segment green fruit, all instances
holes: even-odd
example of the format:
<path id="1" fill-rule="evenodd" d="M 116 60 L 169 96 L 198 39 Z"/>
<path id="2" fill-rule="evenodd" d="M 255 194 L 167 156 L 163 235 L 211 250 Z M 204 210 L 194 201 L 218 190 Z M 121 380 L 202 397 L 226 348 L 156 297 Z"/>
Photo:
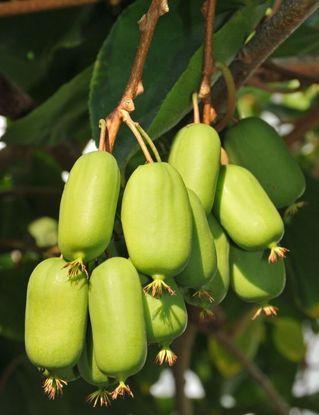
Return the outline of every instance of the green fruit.
<path id="1" fill-rule="evenodd" d="M 92 403 L 94 408 L 98 403 L 101 406 L 108 406 L 110 402 L 109 394 L 106 388 L 110 385 L 110 380 L 98 367 L 95 360 L 93 343 L 92 332 L 90 324 L 88 327 L 85 344 L 83 349 L 82 354 L 78 363 L 78 367 L 82 378 L 88 383 L 94 386 L 98 386 L 98 389 L 90 394 L 87 398 L 88 402 Z"/>
<path id="2" fill-rule="evenodd" d="M 282 356 L 295 363 L 304 361 L 305 355 L 307 350 L 304 339 L 302 321 L 298 320 L 288 317 L 282 317 L 274 319 L 274 325 L 272 335 L 273 341 L 276 348 Z"/>
<path id="3" fill-rule="evenodd" d="M 164 281 L 165 277 L 172 277 L 180 273 L 187 263 L 191 251 L 192 235 L 192 214 L 186 187 L 177 171 L 166 162 L 146 164 L 137 168 L 128 181 L 123 197 L 122 208 L 122 222 L 125 239 L 130 258 L 135 267 L 141 272 L 152 277 L 154 281 L 150 286 L 154 294 L 162 292 L 163 287 L 170 289 Z"/>
<path id="4" fill-rule="evenodd" d="M 175 292 L 173 296 L 168 293 L 164 293 L 161 297 L 154 297 L 146 292 L 143 295 L 144 310 L 147 338 L 149 343 L 156 343 L 161 345 L 162 349 L 158 354 L 156 360 L 161 365 L 165 360 L 170 366 L 176 361 L 176 355 L 170 350 L 169 346 L 173 340 L 183 334 L 187 325 L 187 313 L 183 297 L 178 288 L 174 280 L 170 279 L 168 283 Z"/>
<path id="5" fill-rule="evenodd" d="M 258 180 L 265 190 L 277 208 L 289 206 L 304 193 L 305 187 L 305 179 L 301 169 L 296 161 L 291 155 L 285 145 L 283 140 L 274 129 L 264 121 L 255 117 L 250 117 L 240 121 L 240 122 L 226 132 L 224 145 L 231 163 L 237 164 L 250 170 Z"/>
<path id="6" fill-rule="evenodd" d="M 77 278 L 71 281 L 68 276 L 68 272 L 65 267 L 66 263 L 62 258 L 51 258 L 43 261 L 35 268 L 28 283 L 25 321 L 25 344 L 28 357 L 35 366 L 53 370 L 75 366 L 82 352 L 85 336 L 87 316 L 88 284 L 85 274 L 79 274 Z"/>
<path id="7" fill-rule="evenodd" d="M 120 173 L 115 158 L 109 153 L 100 151 L 96 151 L 81 156 L 74 165 L 71 171 L 63 192 L 60 208 L 58 235 L 58 244 L 65 259 L 69 261 L 87 262 L 94 259 L 104 252 L 110 241 L 112 234 L 120 184 Z"/>
<path id="8" fill-rule="evenodd" d="M 237 245 L 246 250 L 257 250 L 267 248 L 271 249 L 270 261 L 273 262 L 277 255 L 284 256 L 285 249 L 277 246 L 283 235 L 284 231 L 284 226 L 281 218 L 275 207 L 255 177 L 245 168 L 230 164 L 221 168 L 220 174 L 218 182 L 214 207 L 214 211 L 218 220 L 231 238 Z"/>
<path id="9" fill-rule="evenodd" d="M 93 341 L 91 328 L 89 325 L 87 332 L 86 341 L 85 341 L 82 353 L 80 359 L 78 363 L 78 367 L 82 378 L 89 384 L 103 388 L 109 385 L 110 382 L 107 376 L 102 372 L 101 372 L 96 363 L 94 355 Z"/>
<path id="10" fill-rule="evenodd" d="M 219 137 L 216 131 L 210 126 L 203 124 L 189 124 L 180 130 L 174 140 L 169 159 L 169 163 L 174 166 L 181 175 L 187 187 L 195 192 L 204 206 L 206 213 L 210 212 L 213 205 L 216 187 L 220 164 L 220 157 L 221 145 Z"/>
<path id="11" fill-rule="evenodd" d="M 192 248 L 190 258 L 185 268 L 176 278 L 179 285 L 185 287 L 199 289 L 215 276 L 217 269 L 217 259 L 214 241 L 207 219 L 204 209 L 199 199 L 193 191 L 189 190 L 189 198 L 191 206 L 193 218 L 193 229 Z"/>
<path id="12" fill-rule="evenodd" d="M 284 261 L 280 260 L 273 264 L 269 263 L 264 251 L 248 252 L 234 246 L 231 246 L 230 254 L 232 286 L 235 293 L 243 300 L 249 302 L 255 302 L 261 305 L 261 309 L 256 313 L 260 314 L 261 310 L 267 315 L 267 311 L 271 314 L 276 314 L 276 309 L 266 305 L 268 301 L 280 295 L 285 287 L 286 276 L 285 271 Z"/>
<path id="13" fill-rule="evenodd" d="M 124 383 L 127 377 L 137 373 L 143 366 L 146 360 L 147 346 L 143 308 L 142 291 L 138 273 L 130 261 L 124 258 L 115 257 L 105 261 L 93 271 L 90 279 L 89 302 L 89 309 L 93 335 L 94 354 L 98 368 L 104 373 L 119 380 L 120 386 L 114 392 L 114 398 L 124 392 L 131 394 L 130 389 Z"/>
<path id="14" fill-rule="evenodd" d="M 225 232 L 213 215 L 211 213 L 208 217 L 208 221 L 210 229 L 214 238 L 215 245 L 216 249 L 217 259 L 217 271 L 216 276 L 203 287 L 206 290 L 210 293 L 213 299 L 213 305 L 221 304 L 226 295 L 229 287 L 230 279 L 229 252 L 229 243 L 228 238 Z"/>
<path id="15" fill-rule="evenodd" d="M 228 238 L 225 232 L 213 215 L 212 213 L 207 217 L 210 230 L 213 236 L 217 255 L 217 271 L 215 277 L 205 284 L 199 292 L 194 292 L 194 290 L 184 290 L 185 301 L 190 304 L 202 308 L 201 315 L 205 319 L 213 317 L 214 313 L 211 309 L 222 302 L 228 292 L 230 280 L 229 253 L 229 243 Z"/>

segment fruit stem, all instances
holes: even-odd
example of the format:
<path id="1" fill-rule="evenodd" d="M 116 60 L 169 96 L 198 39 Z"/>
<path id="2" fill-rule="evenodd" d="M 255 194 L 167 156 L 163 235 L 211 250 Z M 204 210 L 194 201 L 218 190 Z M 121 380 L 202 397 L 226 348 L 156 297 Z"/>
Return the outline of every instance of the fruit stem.
<path id="1" fill-rule="evenodd" d="M 147 162 L 149 163 L 153 163 L 153 160 L 142 137 L 139 131 L 136 126 L 136 124 L 131 118 L 128 111 L 124 110 L 121 110 L 123 120 L 132 132 L 138 143 L 144 155 Z"/>
<path id="2" fill-rule="evenodd" d="M 152 139 L 142 127 L 139 123 L 136 122 L 135 124 L 136 126 L 143 138 L 149 146 L 151 149 L 154 155 L 157 162 L 162 162 L 161 158 L 157 149 Z"/>
<path id="3" fill-rule="evenodd" d="M 173 352 L 169 346 L 170 345 L 163 345 L 162 348 L 157 355 L 155 359 L 155 362 L 160 365 L 162 365 L 164 362 L 168 364 L 170 367 L 174 365 L 177 359 L 177 355 Z"/>
<path id="4" fill-rule="evenodd" d="M 226 84 L 227 92 L 227 102 L 226 113 L 224 117 L 220 120 L 216 126 L 216 131 L 220 131 L 223 129 L 232 121 L 234 112 L 236 107 L 236 88 L 234 80 L 231 72 L 229 68 L 224 63 L 220 62 L 216 62 L 215 67 L 221 72 Z"/>
<path id="5" fill-rule="evenodd" d="M 192 95 L 193 112 L 194 114 L 194 123 L 196 124 L 200 123 L 200 116 L 198 100 L 198 93 L 196 92 L 195 91 Z"/>

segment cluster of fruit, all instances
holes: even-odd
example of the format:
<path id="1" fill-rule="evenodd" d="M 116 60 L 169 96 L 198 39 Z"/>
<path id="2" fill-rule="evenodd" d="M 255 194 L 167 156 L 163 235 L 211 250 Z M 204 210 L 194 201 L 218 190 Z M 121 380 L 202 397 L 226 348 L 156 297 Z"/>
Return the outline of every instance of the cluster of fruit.
<path id="1" fill-rule="evenodd" d="M 183 333 L 187 324 L 186 302 L 208 308 L 221 302 L 227 293 L 230 277 L 235 292 L 244 300 L 258 303 L 265 315 L 277 312 L 267 302 L 281 293 L 285 285 L 284 248 L 277 246 L 284 233 L 283 220 L 276 209 L 291 205 L 304 192 L 304 178 L 298 165 L 291 157 L 276 132 L 261 119 L 249 118 L 241 121 L 225 133 L 225 146 L 230 163 L 220 166 L 221 144 L 218 134 L 212 127 L 199 123 L 186 126 L 176 135 L 168 162 L 154 162 L 139 166 L 126 182 L 121 205 L 121 223 L 129 259 L 122 257 L 105 258 L 104 253 L 111 241 L 120 190 L 120 173 L 115 158 L 107 152 L 97 151 L 81 156 L 72 168 L 61 199 L 58 236 L 62 257 L 46 259 L 37 266 L 30 277 L 27 294 L 25 334 L 26 351 L 31 362 L 40 369 L 45 377 L 44 388 L 51 398 L 61 391 L 64 384 L 80 376 L 99 389 L 88 397 L 95 404 L 107 405 L 111 398 L 132 393 L 126 382 L 127 378 L 141 370 L 145 362 L 148 344 L 156 343 L 162 346 L 156 361 L 172 365 L 176 358 L 170 347 L 171 342 Z M 269 260 L 265 253 L 270 249 Z M 107 392 L 114 385 L 113 393 Z"/>

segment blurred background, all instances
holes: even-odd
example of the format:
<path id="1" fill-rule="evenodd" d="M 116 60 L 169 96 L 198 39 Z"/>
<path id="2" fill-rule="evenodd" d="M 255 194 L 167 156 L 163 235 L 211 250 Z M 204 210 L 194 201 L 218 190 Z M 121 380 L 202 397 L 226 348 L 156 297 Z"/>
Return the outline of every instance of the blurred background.
<path id="1" fill-rule="evenodd" d="M 136 398 L 120 400 L 107 409 L 91 409 L 84 398 L 93 388 L 80 381 L 71 383 L 62 398 L 50 402 L 42 393 L 40 376 L 26 358 L 23 341 L 26 286 L 32 269 L 42 259 L 59 254 L 57 246 L 57 222 L 60 197 L 71 166 L 82 153 L 94 150 L 98 136 L 98 120 L 114 108 L 125 86 L 138 41 L 138 21 L 149 5 L 149 1 L 109 0 L 76 7 L 22 13 L 11 10 L 9 4 L 19 1 L 0 1 L 0 322 L 0 413 L 4 415 L 85 414 L 107 411 L 111 414 L 136 414 L 171 415 L 184 405 L 184 415 L 275 414 L 265 390 L 268 381 L 292 409 L 290 414 L 319 414 L 319 82 L 319 12 L 315 13 L 290 36 L 238 91 L 237 117 L 259 116 L 275 127 L 303 168 L 307 178 L 307 190 L 302 199 L 306 203 L 293 218 L 286 219 L 287 228 L 284 243 L 291 251 L 287 259 L 288 282 L 284 294 L 272 303 L 281 309 L 278 318 L 251 320 L 252 305 L 240 302 L 230 291 L 217 311 L 217 318 L 202 330 L 191 324 L 184 337 L 172 346 L 180 356 L 175 369 L 161 368 L 153 363 L 157 348 L 151 348 L 145 368 L 130 380 Z M 190 95 L 198 87 L 201 71 L 201 45 L 203 34 L 203 21 L 197 0 L 173 0 L 170 12 L 159 21 L 144 73 L 144 94 L 137 98 L 134 118 L 150 131 L 164 159 L 176 131 L 190 120 Z M 231 63 L 257 28 L 280 2 L 274 1 L 224 0 L 218 2 L 215 27 L 215 56 L 227 64 Z M 128 130 L 123 126 L 114 150 L 122 171 L 123 183 L 143 158 Z M 216 329 L 226 335 L 240 352 L 236 356 L 215 338 Z"/>

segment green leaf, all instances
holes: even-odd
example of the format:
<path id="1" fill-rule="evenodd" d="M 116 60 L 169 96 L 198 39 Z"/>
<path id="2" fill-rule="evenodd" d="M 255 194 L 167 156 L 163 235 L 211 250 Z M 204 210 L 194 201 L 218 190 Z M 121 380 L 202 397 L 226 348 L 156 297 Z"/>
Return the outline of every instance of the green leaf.
<path id="1" fill-rule="evenodd" d="M 287 224 L 284 245 L 288 247 L 290 251 L 286 261 L 289 281 L 292 285 L 294 296 L 299 307 L 310 317 L 315 318 L 319 318 L 319 292 L 316 288 L 318 284 L 319 256 L 318 257 L 319 235 L 319 182 L 309 177 L 308 176 L 306 191 L 302 198 L 306 203 Z"/>
<path id="2" fill-rule="evenodd" d="M 309 26 L 306 24 L 304 24 L 299 28 L 273 53 L 272 58 L 300 57 L 305 56 L 312 56 L 310 55 L 318 56 L 319 52 L 319 29 L 315 27 Z"/>
<path id="3" fill-rule="evenodd" d="M 69 8 L 38 13 L 6 17 L 1 17 L 0 34 L 0 72 L 5 74 L 22 88 L 30 93 L 37 103 L 42 102 L 48 95 L 53 93 L 56 89 L 86 67 L 92 63 L 100 46 L 110 27 L 114 18 L 109 13 L 106 6 L 89 5 L 82 7 Z"/>
<path id="4" fill-rule="evenodd" d="M 69 82 L 65 84 L 53 95 L 49 99 L 26 116 L 10 124 L 9 125 L 6 132 L 2 138 L 2 140 L 9 144 L 36 145 L 55 145 L 63 141 L 73 140 L 71 139 L 82 140 L 89 139 L 90 135 L 90 129 L 87 104 L 89 83 L 92 73 L 92 67 L 88 67 Z"/>
<path id="5" fill-rule="evenodd" d="M 172 3 L 170 12 L 160 19 L 146 64 L 143 77 L 145 92 L 136 99 L 136 109 L 133 115 L 134 119 L 139 121 L 145 128 L 149 128 L 151 135 L 155 139 L 174 126 L 190 110 L 191 98 L 191 93 L 198 89 L 201 71 L 202 51 L 200 47 L 202 40 L 202 30 L 203 22 L 199 10 L 197 1 L 186 2 L 176 1 Z M 137 45 L 138 35 L 138 28 L 136 22 L 145 10 L 145 2 L 137 1 L 121 15 L 103 46 L 97 59 L 91 84 L 90 105 L 91 120 L 94 138 L 98 138 L 98 120 L 112 110 L 118 102 L 128 77 L 129 71 Z M 215 42 L 216 59 L 229 63 L 244 44 L 246 39 L 265 12 L 266 4 L 252 5 L 244 7 L 228 18 L 223 26 L 220 25 L 224 20 L 225 14 L 218 15 L 217 20 Z M 127 129 L 122 127 L 114 152 L 122 168 L 138 147 Z"/>
<path id="6" fill-rule="evenodd" d="M 272 334 L 274 343 L 278 351 L 285 357 L 293 362 L 298 362 L 302 361 L 305 355 L 306 349 L 304 341 L 301 322 L 291 318 L 285 317 L 277 317 L 273 322 L 274 325 Z"/>
<path id="7" fill-rule="evenodd" d="M 191 59 L 187 68 L 182 74 L 163 102 L 158 112 L 149 129 L 151 136 L 156 138 L 177 124 L 182 118 L 191 108 L 191 96 L 192 92 L 196 91 L 200 82 L 202 65 L 203 50 L 201 46 L 196 52 Z M 260 6 L 248 6 L 235 13 L 232 17 L 215 35 L 214 40 L 214 57 L 215 61 L 220 61 L 226 64 L 230 63 L 241 48 L 255 26 L 264 14 L 267 5 Z M 215 76 L 213 82 L 218 78 Z"/>

